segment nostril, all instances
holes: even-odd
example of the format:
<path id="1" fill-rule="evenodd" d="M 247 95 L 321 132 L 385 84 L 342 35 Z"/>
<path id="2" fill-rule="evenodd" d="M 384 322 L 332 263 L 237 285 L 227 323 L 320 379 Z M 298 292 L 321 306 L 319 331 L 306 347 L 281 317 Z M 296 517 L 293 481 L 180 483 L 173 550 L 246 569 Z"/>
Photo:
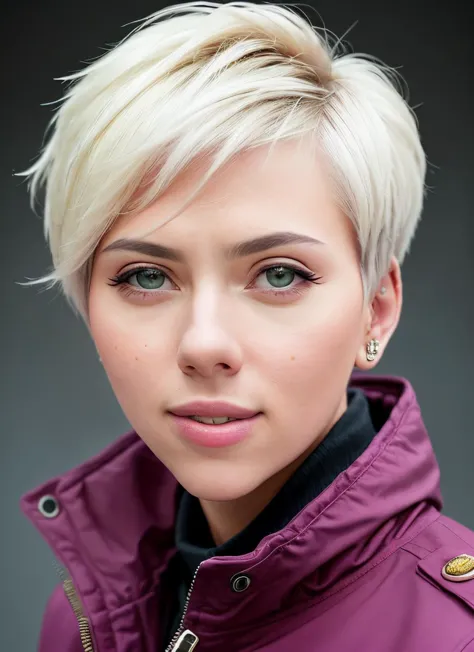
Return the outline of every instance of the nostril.
<path id="1" fill-rule="evenodd" d="M 231 366 L 225 363 L 217 363 L 214 368 L 219 370 L 227 370 L 231 369 Z"/>

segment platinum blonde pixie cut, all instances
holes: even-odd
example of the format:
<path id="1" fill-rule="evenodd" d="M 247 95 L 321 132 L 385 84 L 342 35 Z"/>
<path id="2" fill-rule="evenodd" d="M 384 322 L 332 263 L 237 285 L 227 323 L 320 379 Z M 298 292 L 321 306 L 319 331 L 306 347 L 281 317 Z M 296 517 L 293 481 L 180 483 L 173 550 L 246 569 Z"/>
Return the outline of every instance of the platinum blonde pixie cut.
<path id="1" fill-rule="evenodd" d="M 362 279 L 366 296 L 372 295 L 394 256 L 402 264 L 415 231 L 422 209 L 426 161 L 413 112 L 404 98 L 399 75 L 373 58 L 345 51 L 341 44 L 287 6 L 246 2 L 190 2 L 162 9 L 140 22 L 127 38 L 82 71 L 60 79 L 70 84 L 50 124 L 50 137 L 37 161 L 26 172 L 33 204 L 39 188 L 45 185 L 44 232 L 52 254 L 53 272 L 29 283 L 60 284 L 67 299 L 87 322 L 89 285 L 94 253 L 100 241 L 119 216 L 136 214 L 158 198 L 197 156 L 210 155 L 210 166 L 188 201 L 172 218 L 185 209 L 216 170 L 243 150 L 291 138 L 310 138 L 325 159 L 338 203 L 353 225 L 359 242 Z"/>

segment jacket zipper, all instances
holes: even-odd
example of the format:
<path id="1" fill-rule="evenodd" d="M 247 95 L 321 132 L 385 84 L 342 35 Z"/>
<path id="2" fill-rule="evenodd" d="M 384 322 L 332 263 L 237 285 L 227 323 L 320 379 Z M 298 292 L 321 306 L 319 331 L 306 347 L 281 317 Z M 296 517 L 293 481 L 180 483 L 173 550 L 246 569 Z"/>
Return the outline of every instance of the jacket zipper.
<path id="1" fill-rule="evenodd" d="M 56 564 L 57 568 L 62 580 L 63 588 L 76 618 L 78 622 L 81 642 L 84 652 L 94 652 L 92 633 L 89 620 L 84 614 L 83 608 L 78 595 L 71 578 L 66 576 L 63 568 Z M 197 575 L 201 564 L 200 563 L 194 574 L 186 599 L 183 615 L 177 632 L 166 649 L 166 652 L 193 652 L 199 642 L 199 638 L 194 633 L 189 630 L 184 630 L 184 622 L 192 593 Z"/>
<path id="2" fill-rule="evenodd" d="M 178 630 L 167 647 L 165 652 L 192 652 L 196 647 L 199 642 L 199 638 L 194 633 L 189 630 L 184 631 L 184 622 L 192 593 L 197 575 L 202 562 L 200 563 L 195 572 L 187 595 L 183 615 Z"/>
<path id="3" fill-rule="evenodd" d="M 92 633 L 89 621 L 89 619 L 85 616 L 82 605 L 72 580 L 65 572 L 63 568 L 59 564 L 55 564 L 62 581 L 63 589 L 72 608 L 75 616 L 78 622 L 81 643 L 84 652 L 94 652 L 94 647 Z"/>

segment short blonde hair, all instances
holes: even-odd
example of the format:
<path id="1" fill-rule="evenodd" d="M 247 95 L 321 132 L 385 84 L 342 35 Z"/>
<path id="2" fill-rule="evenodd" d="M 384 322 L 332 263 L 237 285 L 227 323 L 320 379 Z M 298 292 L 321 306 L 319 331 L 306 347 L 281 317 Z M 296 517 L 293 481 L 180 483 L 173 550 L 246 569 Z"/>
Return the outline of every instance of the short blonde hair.
<path id="1" fill-rule="evenodd" d="M 28 176 L 32 202 L 40 186 L 45 185 L 44 231 L 52 253 L 53 272 L 30 283 L 60 284 L 67 298 L 86 320 L 90 275 L 94 253 L 102 237 L 121 214 L 138 212 L 157 199 L 196 156 L 211 153 L 211 165 L 186 207 L 215 171 L 242 150 L 291 138 L 313 136 L 328 162 L 337 200 L 353 224 L 359 240 L 364 288 L 368 294 L 374 291 L 394 255 L 401 264 L 412 240 L 422 209 L 426 162 L 413 112 L 405 101 L 399 75 L 373 58 L 348 52 L 324 30 L 318 30 L 288 6 L 243 2 L 190 2 L 162 9 L 142 21 L 125 40 L 83 70 L 62 79 L 71 83 L 52 121 L 50 138 L 37 161 L 22 174 Z"/>

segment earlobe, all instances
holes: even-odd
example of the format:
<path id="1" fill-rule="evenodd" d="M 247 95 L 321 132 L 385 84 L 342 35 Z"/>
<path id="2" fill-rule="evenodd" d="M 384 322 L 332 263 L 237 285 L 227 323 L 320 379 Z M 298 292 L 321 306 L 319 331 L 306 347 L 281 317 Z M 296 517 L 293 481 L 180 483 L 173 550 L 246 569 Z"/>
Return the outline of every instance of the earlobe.
<path id="1" fill-rule="evenodd" d="M 377 364 L 380 351 L 380 341 L 374 337 L 371 337 L 365 344 L 364 348 L 359 353 L 356 359 L 355 367 L 359 369 L 365 371 L 373 368 Z"/>
<path id="2" fill-rule="evenodd" d="M 368 343 L 366 347 L 366 357 L 367 361 L 371 362 L 375 360 L 378 354 L 380 346 L 380 342 L 376 339 L 371 339 Z"/>
<path id="3" fill-rule="evenodd" d="M 364 338 L 356 359 L 356 367 L 362 370 L 368 370 L 374 367 L 382 357 L 383 352 L 398 324 L 402 302 L 402 289 L 400 269 L 397 261 L 393 257 L 388 274 L 382 278 L 381 283 L 370 304 L 370 318 L 365 331 Z"/>

